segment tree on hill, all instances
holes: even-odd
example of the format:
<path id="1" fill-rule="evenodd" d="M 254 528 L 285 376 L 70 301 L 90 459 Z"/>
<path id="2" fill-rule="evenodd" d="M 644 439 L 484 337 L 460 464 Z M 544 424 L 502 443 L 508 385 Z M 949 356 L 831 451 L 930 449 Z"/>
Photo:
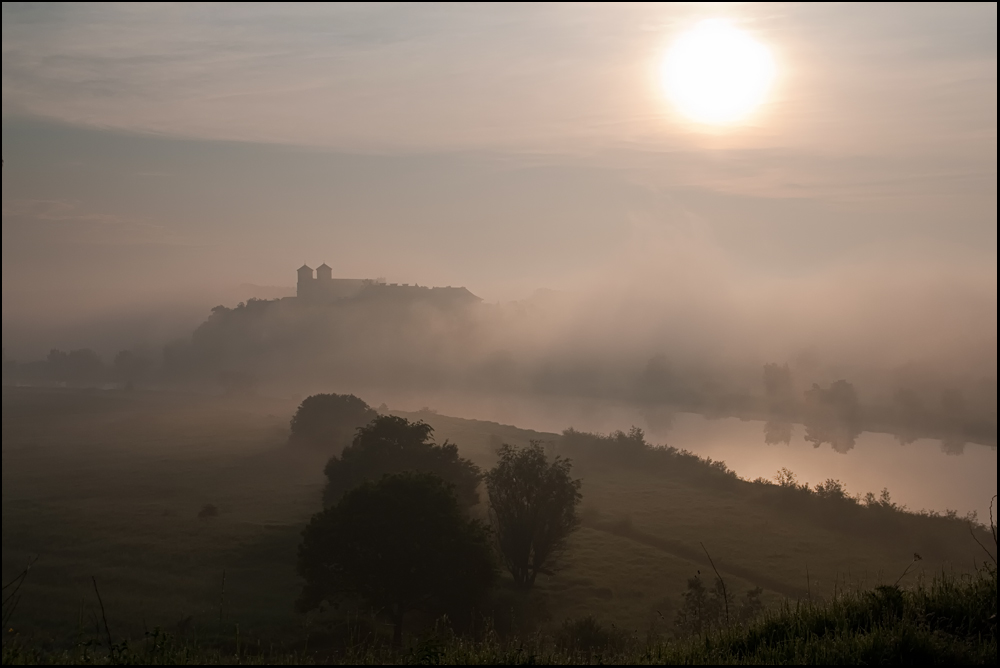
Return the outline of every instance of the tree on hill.
<path id="1" fill-rule="evenodd" d="M 379 415 L 366 403 L 355 395 L 317 394 L 308 397 L 301 403 L 291 421 L 291 430 L 290 443 L 301 444 L 325 448 L 338 453 L 350 442 L 358 429 Z"/>
<path id="2" fill-rule="evenodd" d="M 557 456 L 550 464 L 540 443 L 532 442 L 529 447 L 521 449 L 504 444 L 499 451 L 500 462 L 485 475 L 489 498 L 491 516 L 502 560 L 519 587 L 528 588 L 533 585 L 538 573 L 551 573 L 570 533 L 579 526 L 576 508 L 582 497 L 580 492 L 581 482 L 570 477 L 571 464 L 569 460 Z"/>
<path id="3" fill-rule="evenodd" d="M 457 445 L 446 442 L 438 446 L 431 439 L 433 428 L 422 421 L 412 422 L 404 418 L 393 416 L 378 416 L 358 431 L 352 444 L 344 449 L 341 454 L 330 459 L 324 470 L 328 480 L 324 493 L 324 506 L 331 506 L 337 503 L 345 493 L 366 481 L 376 481 L 386 474 L 405 472 L 430 473 L 438 476 L 451 485 L 461 506 L 470 507 L 478 503 L 479 498 L 477 489 L 481 478 L 480 469 L 468 460 L 459 457 Z"/>
<path id="4" fill-rule="evenodd" d="M 298 555 L 297 573 L 306 581 L 297 607 L 304 611 L 318 607 L 322 602 L 354 597 L 385 611 L 392 619 L 394 644 L 401 645 L 404 616 L 413 610 L 460 615 L 470 612 L 483 598 L 495 580 L 497 572 L 488 530 L 481 522 L 467 518 L 448 484 L 431 474 L 404 473 L 386 476 L 377 482 L 368 482 L 346 493 L 338 504 L 315 515 L 304 532 Z"/>

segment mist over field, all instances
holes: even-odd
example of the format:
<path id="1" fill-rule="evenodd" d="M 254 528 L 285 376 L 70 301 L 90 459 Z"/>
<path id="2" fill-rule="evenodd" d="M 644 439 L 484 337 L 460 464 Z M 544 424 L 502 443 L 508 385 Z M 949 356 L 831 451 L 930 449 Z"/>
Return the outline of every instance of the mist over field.
<path id="1" fill-rule="evenodd" d="M 2 264 L 4 581 L 28 598 L 4 598 L 4 626 L 23 634 L 6 659 L 29 662 L 35 647 L 63 647 L 81 588 L 105 584 L 114 613 L 99 626 L 102 661 L 130 660 L 107 629 L 154 644 L 134 622 L 145 599 L 171 637 L 187 643 L 212 624 L 208 660 L 227 661 L 230 626 L 291 648 L 322 647 L 293 659 L 396 662 L 448 618 L 458 636 L 485 641 L 475 617 L 510 646 L 537 632 L 539 658 L 629 657 L 641 644 L 664 661 L 805 661 L 785 654 L 684 654 L 691 638 L 733 637 L 791 601 L 837 603 L 845 588 L 907 614 L 876 619 L 905 628 L 953 584 L 923 585 L 944 571 L 987 592 L 997 466 L 996 5 L 445 6 L 441 5 L 5 5 L 2 11 Z M 399 541 L 419 534 L 466 551 L 460 567 L 425 564 L 433 590 L 380 599 L 360 571 L 340 582 L 323 573 L 350 571 L 345 545 L 418 555 Z M 566 532 L 511 548 L 513 500 L 562 498 L 551 523 Z M 851 642 L 809 655 L 847 664 L 902 656 L 896 645 L 877 656 Z M 935 661 L 975 662 L 995 651 L 995 596 L 991 640 L 968 655 L 965 635 Z M 363 636 L 389 653 L 355 655 L 345 639 Z M 961 628 L 980 639 L 990 611 Z"/>

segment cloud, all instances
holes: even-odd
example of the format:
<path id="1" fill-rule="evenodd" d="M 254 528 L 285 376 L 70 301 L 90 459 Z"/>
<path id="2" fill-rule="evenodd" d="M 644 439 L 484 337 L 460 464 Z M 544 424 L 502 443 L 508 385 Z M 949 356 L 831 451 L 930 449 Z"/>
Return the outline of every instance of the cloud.
<path id="1" fill-rule="evenodd" d="M 900 150 L 943 149 L 961 139 L 963 151 L 995 136 L 996 50 L 996 7 L 931 8 L 759 7 L 701 8 L 694 6 L 613 7 L 353 6 L 100 5 L 79 8 L 63 5 L 32 7 L 3 5 L 3 113 L 35 115 L 73 123 L 197 138 L 272 142 L 364 151 L 483 149 L 572 152 L 638 144 L 658 148 L 729 146 L 809 146 L 819 151 L 872 153 L 890 143 Z M 655 87 L 655 72 L 658 55 L 677 32 L 707 12 L 725 11 L 773 45 L 783 62 L 783 85 L 758 125 L 726 138 L 703 136 L 678 123 Z"/>
<path id="2" fill-rule="evenodd" d="M 176 236 L 164 227 L 118 215 L 88 211 L 80 202 L 56 200 L 4 200 L 3 221 L 5 242 L 22 243 L 94 245 L 132 245 L 174 243 L 179 241 Z"/>

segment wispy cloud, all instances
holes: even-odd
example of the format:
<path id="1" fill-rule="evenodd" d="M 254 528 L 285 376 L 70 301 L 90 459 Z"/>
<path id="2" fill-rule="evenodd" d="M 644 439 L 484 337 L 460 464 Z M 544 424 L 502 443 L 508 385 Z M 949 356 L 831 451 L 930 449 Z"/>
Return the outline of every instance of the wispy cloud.
<path id="1" fill-rule="evenodd" d="M 80 202 L 56 200 L 21 200 L 11 199 L 3 202 L 3 221 L 5 242 L 24 243 L 100 245 L 175 244 L 182 242 L 177 234 L 165 227 L 118 215 L 90 211 Z"/>
<path id="2" fill-rule="evenodd" d="M 996 79 L 996 6 L 958 8 L 734 7 L 730 8 L 582 6 L 529 7 L 357 5 L 315 7 L 275 5 L 25 6 L 3 5 L 3 101 L 5 114 L 26 114 L 91 125 L 204 138 L 275 142 L 363 150 L 423 150 L 483 148 L 572 151 L 638 143 L 661 148 L 706 145 L 675 122 L 654 84 L 656 60 L 676 31 L 707 13 L 728 13 L 772 45 L 781 61 L 783 83 L 759 127 L 723 141 L 724 146 L 808 146 L 817 151 L 868 153 L 890 143 L 908 151 L 995 139 Z"/>

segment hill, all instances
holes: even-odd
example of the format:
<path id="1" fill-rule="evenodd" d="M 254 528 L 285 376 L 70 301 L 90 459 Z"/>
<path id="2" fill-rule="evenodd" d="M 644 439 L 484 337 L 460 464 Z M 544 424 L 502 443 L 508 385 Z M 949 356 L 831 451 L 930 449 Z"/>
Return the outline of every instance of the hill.
<path id="1" fill-rule="evenodd" d="M 92 577 L 96 579 L 110 625 L 118 636 L 137 638 L 157 626 L 183 639 L 229 637 L 235 625 L 248 637 L 292 647 L 334 644 L 338 632 L 330 618 L 297 615 L 291 606 L 299 588 L 293 567 L 301 528 L 320 503 L 325 455 L 287 447 L 288 421 L 296 405 L 291 402 L 166 393 L 5 388 L 3 392 L 3 577 L 6 584 L 34 557 L 12 625 L 22 635 L 58 643 L 94 626 L 99 610 Z M 550 434 L 424 412 L 415 415 L 435 427 L 437 440 L 452 439 L 464 455 L 487 467 L 498 444 L 543 441 L 552 452 L 570 456 L 583 483 L 585 525 L 572 537 L 563 570 L 542 579 L 527 601 L 504 593 L 509 619 L 497 622 L 499 630 L 559 629 L 565 621 L 590 617 L 635 636 L 671 637 L 676 612 L 692 576 L 713 580 L 709 555 L 730 589 L 738 595 L 760 586 L 766 603 L 819 601 L 880 584 L 916 584 L 942 572 L 958 575 L 972 571 L 981 554 L 965 523 L 952 518 L 901 513 L 888 499 L 858 502 L 798 487 L 740 480 L 720 463 L 648 444 L 636 433 L 602 437 L 574 432 Z"/>

